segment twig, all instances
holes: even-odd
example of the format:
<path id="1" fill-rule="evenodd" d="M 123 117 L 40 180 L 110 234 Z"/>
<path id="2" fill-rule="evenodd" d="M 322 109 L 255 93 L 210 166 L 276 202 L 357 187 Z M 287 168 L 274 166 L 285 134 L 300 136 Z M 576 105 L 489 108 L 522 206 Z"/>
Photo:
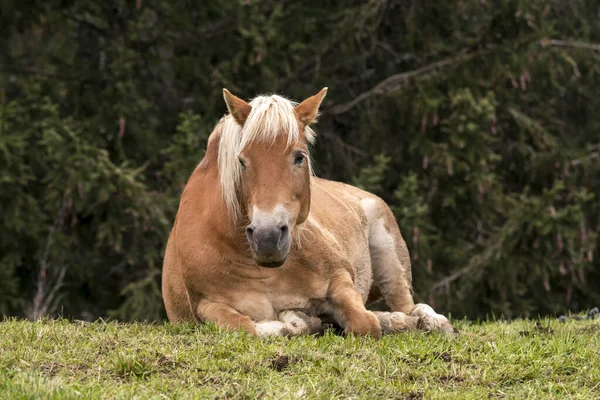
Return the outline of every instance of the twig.
<path id="1" fill-rule="evenodd" d="M 502 240 L 495 240 L 495 244 L 491 246 L 487 247 L 481 255 L 474 256 L 470 261 L 468 265 L 450 275 L 435 283 L 430 290 L 430 294 L 442 288 L 447 287 L 451 283 L 455 281 L 467 273 L 470 272 L 478 267 L 485 267 L 496 251 L 498 251 L 502 246 Z"/>
<path id="2" fill-rule="evenodd" d="M 337 105 L 325 111 L 324 114 L 335 115 L 347 112 L 358 104 L 374 95 L 379 95 L 395 91 L 410 80 L 439 68 L 462 63 L 471 59 L 489 52 L 494 49 L 486 49 L 479 51 L 470 53 L 462 54 L 444 59 L 414 70 L 390 76 L 379 83 L 369 90 L 362 93 L 349 102 Z M 600 51 L 600 44 L 587 43 L 552 39 L 540 39 L 539 44 L 543 47 L 550 46 L 554 46 L 576 48 L 595 51 Z"/>
<path id="3" fill-rule="evenodd" d="M 440 289 L 448 286 L 448 285 L 456 280 L 473 269 L 477 264 L 472 264 L 463 268 L 444 278 L 433 285 L 429 291 L 434 292 Z"/>
<path id="4" fill-rule="evenodd" d="M 578 159 L 574 159 L 570 161 L 571 165 L 575 166 L 580 164 L 584 161 L 588 159 L 596 158 L 600 158 L 600 154 L 598 151 L 594 151 Z"/>
<path id="5" fill-rule="evenodd" d="M 51 287 L 50 291 L 46 293 L 42 292 L 39 298 L 36 293 L 36 298 L 34 298 L 34 314 L 32 319 L 37 319 L 49 314 L 53 312 L 54 308 L 53 304 L 55 301 L 57 292 L 62 288 L 64 281 L 64 277 L 68 268 L 64 265 L 60 270 L 53 284 L 47 283 L 45 291 L 49 287 Z"/>
<path id="6" fill-rule="evenodd" d="M 577 48 L 595 51 L 600 51 L 600 44 L 587 43 L 585 42 L 570 41 L 551 39 L 543 39 L 539 41 L 539 42 L 542 47 L 551 46 L 568 47 L 573 48 Z"/>
<path id="7" fill-rule="evenodd" d="M 62 223 L 66 209 L 68 194 L 65 192 L 53 224 L 49 231 L 42 256 L 40 260 L 40 268 L 37 280 L 37 289 L 30 307 L 26 312 L 27 316 L 32 320 L 38 319 L 48 314 L 52 309 L 58 290 L 63 286 L 64 278 L 67 268 L 63 266 L 56 277 L 55 281 L 51 283 L 48 277 L 49 264 L 48 260 L 51 247 L 54 241 L 54 236 Z"/>
<path id="8" fill-rule="evenodd" d="M 462 54 L 441 60 L 415 70 L 393 75 L 382 81 L 369 90 L 359 95 L 349 102 L 337 105 L 325 111 L 324 114 L 336 115 L 344 113 L 351 109 L 361 102 L 374 95 L 379 95 L 395 91 L 408 81 L 426 73 L 442 67 L 463 62 L 483 53 L 483 51 L 465 54 Z"/>
<path id="9" fill-rule="evenodd" d="M 358 148 L 347 143 L 338 135 L 332 132 L 331 132 L 323 131 L 325 132 L 320 132 L 320 135 L 328 138 L 335 141 L 343 147 L 352 152 L 356 154 L 364 157 L 368 155 L 368 153 Z"/>

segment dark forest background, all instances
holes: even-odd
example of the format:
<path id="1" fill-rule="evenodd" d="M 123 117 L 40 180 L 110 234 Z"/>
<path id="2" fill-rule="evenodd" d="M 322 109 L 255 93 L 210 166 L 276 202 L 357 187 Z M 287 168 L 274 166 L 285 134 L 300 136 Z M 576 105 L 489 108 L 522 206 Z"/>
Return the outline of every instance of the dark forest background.
<path id="1" fill-rule="evenodd" d="M 227 109 L 222 98 L 223 87 L 246 99 L 262 93 L 277 92 L 299 101 L 328 85 L 329 89 L 316 130 L 320 137 L 313 153 L 318 176 L 357 184 L 382 196 L 392 207 L 411 251 L 416 297 L 453 316 L 528 316 L 582 309 L 600 304 L 600 269 L 598 249 L 600 222 L 600 2 L 595 0 L 305 1 L 29 0 L 0 0 L 0 315 L 36 316 L 51 314 L 86 319 L 105 318 L 161 320 L 164 316 L 160 290 L 162 254 L 184 183 L 202 156 L 209 133 Z"/>

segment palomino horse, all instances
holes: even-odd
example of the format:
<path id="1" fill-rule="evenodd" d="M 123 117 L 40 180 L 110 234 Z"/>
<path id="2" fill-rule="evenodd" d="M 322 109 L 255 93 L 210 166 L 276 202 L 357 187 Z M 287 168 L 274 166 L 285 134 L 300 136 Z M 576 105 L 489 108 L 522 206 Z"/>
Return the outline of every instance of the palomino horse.
<path id="1" fill-rule="evenodd" d="M 169 321 L 211 321 L 222 327 L 238 329 L 260 336 L 308 333 L 320 330 L 321 317 L 331 318 L 349 333 L 379 337 L 384 333 L 415 329 L 452 332 L 453 328 L 447 319 L 425 304 L 414 305 L 411 285 L 412 277 L 409 253 L 392 213 L 386 203 L 376 196 L 355 187 L 313 177 L 308 148 L 315 140 L 315 134 L 309 126 L 315 122 L 320 104 L 326 93 L 326 88 L 298 105 L 280 96 L 260 96 L 248 103 L 224 89 L 224 96 L 229 112 L 217 125 L 209 138 L 205 156 L 191 176 L 183 192 L 177 216 L 168 241 L 164 262 L 162 290 Z M 392 312 L 370 312 L 364 305 L 382 297 Z"/>

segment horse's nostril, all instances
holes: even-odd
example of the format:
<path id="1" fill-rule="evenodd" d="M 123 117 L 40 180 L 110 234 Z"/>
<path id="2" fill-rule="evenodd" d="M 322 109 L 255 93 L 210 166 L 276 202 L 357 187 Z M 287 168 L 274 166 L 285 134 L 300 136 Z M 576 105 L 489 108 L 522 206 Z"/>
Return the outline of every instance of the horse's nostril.
<path id="1" fill-rule="evenodd" d="M 284 236 L 288 233 L 288 225 L 285 225 L 280 228 L 281 232 L 281 235 Z"/>
<path id="2" fill-rule="evenodd" d="M 246 234 L 249 241 L 252 241 L 254 232 L 253 228 L 249 227 L 247 227 L 246 230 Z"/>
<path id="3" fill-rule="evenodd" d="M 282 225 L 280 228 L 280 232 L 279 237 L 277 241 L 277 247 L 280 251 L 289 241 L 289 229 L 287 223 L 286 225 Z"/>

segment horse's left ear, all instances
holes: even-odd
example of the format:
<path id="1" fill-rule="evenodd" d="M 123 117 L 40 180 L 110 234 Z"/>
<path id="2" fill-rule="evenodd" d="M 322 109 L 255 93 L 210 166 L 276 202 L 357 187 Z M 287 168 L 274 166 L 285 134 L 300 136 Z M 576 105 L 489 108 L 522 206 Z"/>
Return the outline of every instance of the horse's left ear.
<path id="1" fill-rule="evenodd" d="M 317 94 L 308 98 L 301 103 L 295 108 L 295 112 L 297 117 L 300 121 L 306 125 L 310 125 L 316 121 L 319 107 L 327 92 L 328 88 L 326 86 Z"/>

